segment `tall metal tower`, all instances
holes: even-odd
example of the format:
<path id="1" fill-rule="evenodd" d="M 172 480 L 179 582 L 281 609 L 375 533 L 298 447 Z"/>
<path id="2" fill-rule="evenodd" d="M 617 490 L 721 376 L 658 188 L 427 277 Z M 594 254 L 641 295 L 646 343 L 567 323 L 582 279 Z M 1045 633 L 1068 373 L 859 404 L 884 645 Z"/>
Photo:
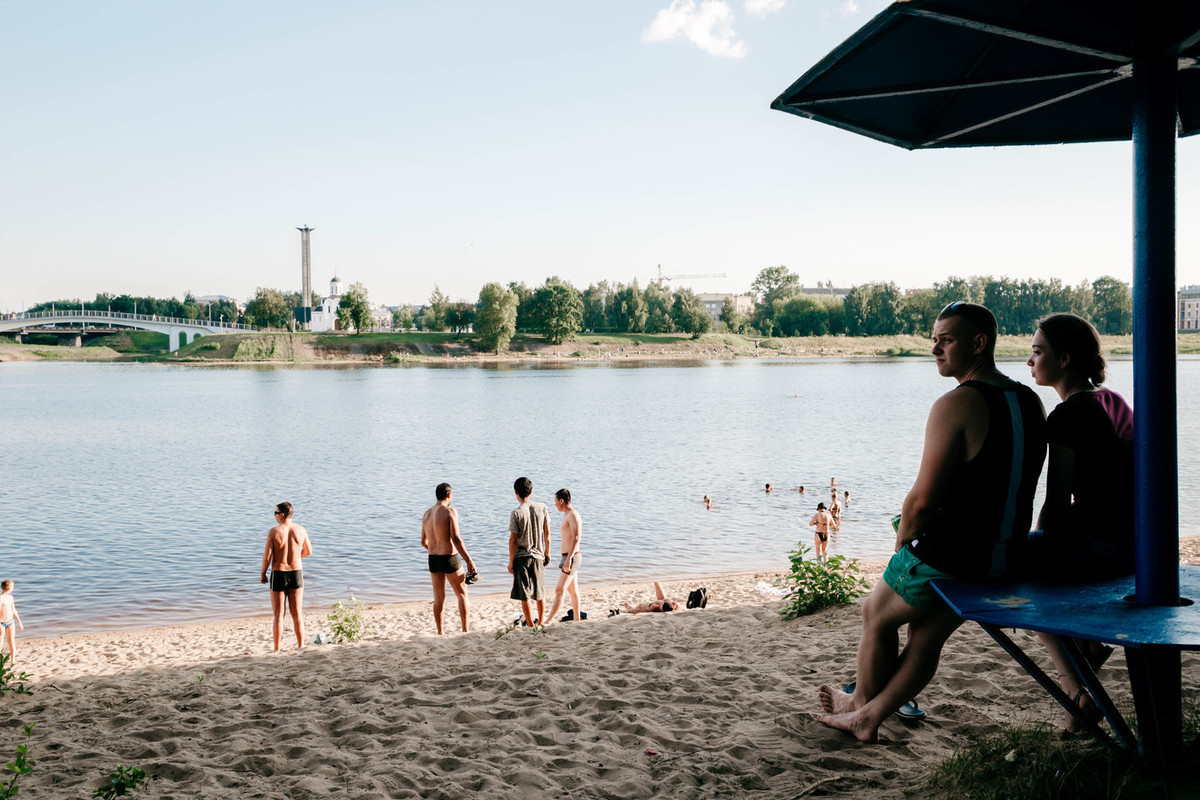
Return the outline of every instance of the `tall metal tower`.
<path id="1" fill-rule="evenodd" d="M 307 226 L 296 228 L 301 234 L 302 280 L 302 296 L 301 301 L 303 310 L 298 313 L 299 320 L 306 329 L 311 321 L 311 286 L 310 233 L 313 229 Z"/>

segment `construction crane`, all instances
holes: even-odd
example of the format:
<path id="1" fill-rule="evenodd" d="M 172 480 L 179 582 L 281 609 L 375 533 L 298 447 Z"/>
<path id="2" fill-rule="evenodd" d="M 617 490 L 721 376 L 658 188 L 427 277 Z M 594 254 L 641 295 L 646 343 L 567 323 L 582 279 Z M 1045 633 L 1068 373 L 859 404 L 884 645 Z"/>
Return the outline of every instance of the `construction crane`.
<path id="1" fill-rule="evenodd" d="M 688 274 L 684 274 L 672 276 L 667 276 L 663 274 L 661 263 L 657 267 L 657 277 L 652 277 L 650 281 L 657 281 L 660 287 L 667 281 L 685 279 L 697 279 L 720 278 L 726 277 L 726 273 Z"/>

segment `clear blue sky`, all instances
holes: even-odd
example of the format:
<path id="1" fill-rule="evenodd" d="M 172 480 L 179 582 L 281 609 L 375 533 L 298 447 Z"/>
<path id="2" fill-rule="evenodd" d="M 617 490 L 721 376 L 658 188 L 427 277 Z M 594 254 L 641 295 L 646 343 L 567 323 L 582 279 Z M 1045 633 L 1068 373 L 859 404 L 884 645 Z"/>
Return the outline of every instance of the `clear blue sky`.
<path id="1" fill-rule="evenodd" d="M 0 310 L 105 291 L 164 296 L 227 294 L 246 300 L 257 286 L 300 288 L 298 225 L 312 225 L 313 285 L 322 291 L 336 270 L 346 282 L 363 281 L 375 303 L 424 302 L 436 282 L 454 299 L 475 299 L 484 281 L 540 283 L 554 273 L 581 287 L 605 278 L 645 283 L 660 262 L 667 274 L 725 272 L 725 279 L 678 282 L 701 291 L 745 291 L 761 267 L 785 263 L 808 285 L 893 280 L 905 288 L 926 286 L 951 274 L 1057 277 L 1072 283 L 1105 275 L 1131 276 L 1131 151 L 1129 143 L 911 153 L 767 108 L 792 81 L 886 5 L 882 0 L 551 0 L 162 2 L 158 0 L 22 2 L 0 2 Z M 1200 171 L 1199 137 L 1179 142 L 1178 284 L 1200 283 Z"/>

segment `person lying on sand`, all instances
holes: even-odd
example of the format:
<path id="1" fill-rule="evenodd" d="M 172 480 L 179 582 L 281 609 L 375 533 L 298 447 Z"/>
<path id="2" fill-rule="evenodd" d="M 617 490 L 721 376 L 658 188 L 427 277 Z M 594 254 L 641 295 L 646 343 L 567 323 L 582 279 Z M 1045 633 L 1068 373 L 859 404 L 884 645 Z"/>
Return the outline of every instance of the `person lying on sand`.
<path id="1" fill-rule="evenodd" d="M 654 601 L 634 606 L 627 603 L 623 604 L 623 612 L 614 609 L 610 616 L 616 613 L 627 613 L 631 614 L 671 612 L 681 607 L 681 603 L 676 599 L 666 597 L 659 582 L 655 581 L 654 585 L 656 596 Z"/>

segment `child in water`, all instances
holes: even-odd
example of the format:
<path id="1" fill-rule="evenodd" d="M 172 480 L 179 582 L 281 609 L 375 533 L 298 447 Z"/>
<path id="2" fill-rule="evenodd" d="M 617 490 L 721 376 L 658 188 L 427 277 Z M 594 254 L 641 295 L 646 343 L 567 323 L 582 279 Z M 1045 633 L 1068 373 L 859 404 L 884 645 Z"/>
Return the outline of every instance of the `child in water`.
<path id="1" fill-rule="evenodd" d="M 14 581 L 6 579 L 0 582 L 0 627 L 3 631 L 7 642 L 10 655 L 10 664 L 15 662 L 15 634 L 12 628 L 14 622 L 22 632 L 23 627 L 16 609 L 12 591 Z"/>

